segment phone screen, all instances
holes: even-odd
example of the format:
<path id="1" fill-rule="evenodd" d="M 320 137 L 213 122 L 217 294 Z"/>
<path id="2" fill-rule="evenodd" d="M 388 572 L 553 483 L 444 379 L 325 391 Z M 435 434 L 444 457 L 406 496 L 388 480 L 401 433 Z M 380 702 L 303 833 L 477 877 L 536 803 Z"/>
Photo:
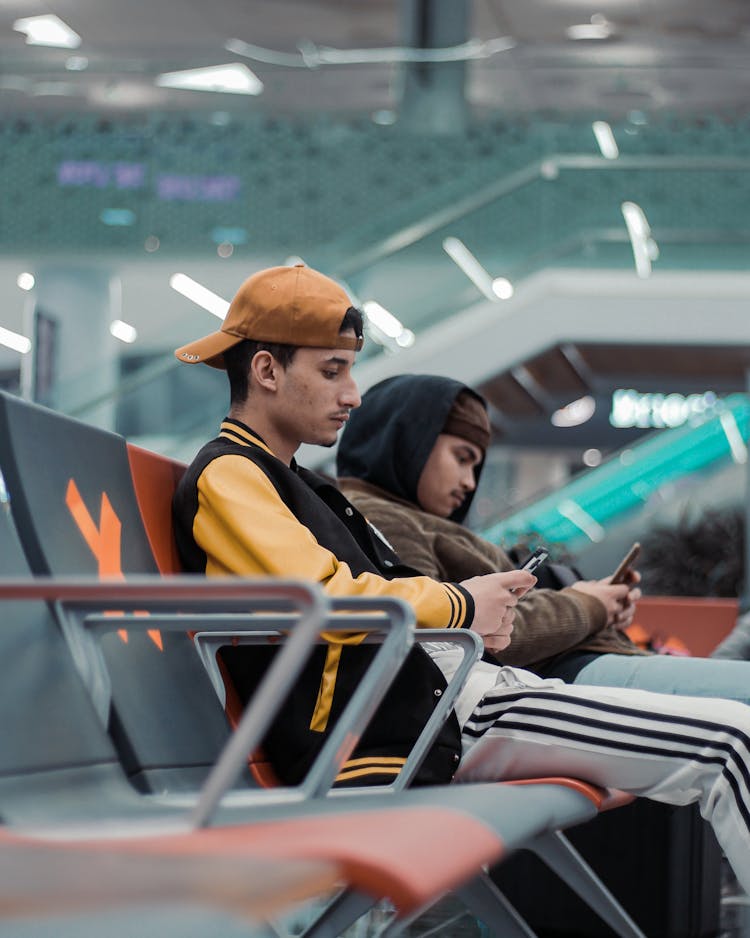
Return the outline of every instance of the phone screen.
<path id="1" fill-rule="evenodd" d="M 545 563 L 549 556 L 549 550 L 543 547 L 539 547 L 533 552 L 520 569 L 533 573 L 543 564 Z"/>
<path id="2" fill-rule="evenodd" d="M 620 563 L 612 576 L 611 581 L 612 584 L 619 584 L 623 582 L 628 569 L 634 562 L 637 558 L 640 552 L 640 543 L 635 542 Z"/>

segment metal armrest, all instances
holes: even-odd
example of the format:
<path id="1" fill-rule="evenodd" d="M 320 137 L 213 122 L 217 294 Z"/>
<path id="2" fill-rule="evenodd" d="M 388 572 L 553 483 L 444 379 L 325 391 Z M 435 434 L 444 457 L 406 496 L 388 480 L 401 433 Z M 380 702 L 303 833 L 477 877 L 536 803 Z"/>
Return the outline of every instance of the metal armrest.
<path id="1" fill-rule="evenodd" d="M 0 580 L 0 599 L 26 599 L 54 601 L 69 638 L 78 639 L 79 648 L 91 655 L 85 636 L 94 641 L 86 628 L 102 631 L 120 628 L 126 620 L 130 628 L 150 629 L 155 625 L 154 618 L 142 614 L 144 602 L 153 607 L 179 610 L 162 627 L 185 632 L 189 616 L 178 614 L 181 609 L 215 609 L 218 604 L 244 611 L 254 605 L 263 612 L 297 608 L 288 639 L 259 684 L 253 700 L 208 777 L 190 814 L 191 826 L 201 826 L 207 824 L 223 794 L 236 780 L 246 760 L 246 755 L 264 736 L 275 712 L 304 665 L 318 636 L 327 608 L 325 596 L 317 585 L 294 581 L 228 579 L 224 580 L 189 577 L 150 577 L 136 580 L 109 583 L 91 579 L 61 580 L 42 578 L 31 580 Z M 100 609 L 104 604 L 117 606 L 117 615 L 88 615 L 90 608 Z M 141 612 L 137 617 L 126 610 Z M 225 621 L 216 626 L 225 629 Z M 203 619 L 211 613 L 202 612 Z"/>
<path id="2" fill-rule="evenodd" d="M 411 783 L 444 723 L 448 718 L 473 666 L 481 657 L 483 650 L 482 640 L 477 634 L 468 630 L 446 629 L 418 629 L 412 632 L 413 641 L 424 644 L 437 641 L 455 643 L 463 652 L 463 658 L 419 736 L 402 769 L 391 785 L 377 787 L 379 792 L 400 791 Z M 390 685 L 397 671 L 397 666 L 388 672 L 385 657 L 382 666 L 377 656 L 368 671 L 368 682 L 362 684 L 342 715 L 335 732 L 338 741 L 338 730 L 344 742 L 350 720 L 357 728 L 357 739 Z M 254 643 L 255 637 L 243 634 L 242 629 L 221 634 L 196 634 L 195 638 L 201 657 L 222 702 L 224 701 L 224 685 L 215 657 L 217 649 L 231 639 L 243 643 Z M 338 749 L 333 734 L 322 751 L 302 788 L 306 794 L 317 795 L 325 793 L 333 782 L 343 759 L 337 757 Z M 377 668 L 378 692 L 370 691 L 369 676 Z M 351 601 L 331 600 L 334 608 L 351 608 Z M 371 695 L 366 713 L 359 696 Z M 385 601 L 373 599 L 374 609 Z M 366 786 L 356 792 L 366 792 Z M 377 640 L 376 636 L 371 636 L 370 640 Z"/>
<path id="3" fill-rule="evenodd" d="M 464 686 L 474 664 L 481 658 L 484 647 L 482 640 L 478 634 L 467 629 L 417 629 L 414 636 L 415 642 L 422 644 L 438 641 L 456 643 L 463 652 L 463 659 L 448 683 L 438 703 L 419 736 L 403 768 L 393 783 L 393 790 L 400 790 L 408 786 L 415 776 L 444 723 L 448 718 L 458 696 Z"/>
<path id="4" fill-rule="evenodd" d="M 412 609 L 401 600 L 384 597 L 379 598 L 359 597 L 354 599 L 330 599 L 331 612 L 322 630 L 328 632 L 367 632 L 365 643 L 377 642 L 380 646 L 366 672 L 299 788 L 304 797 L 317 797 L 329 791 L 344 761 L 355 747 L 404 660 L 412 644 L 414 619 Z M 224 686 L 215 658 L 218 648 L 233 640 L 243 644 L 254 644 L 268 635 L 249 635 L 241 628 L 224 632 L 196 633 L 194 640 L 220 699 L 224 699 Z M 244 748 L 245 755 L 255 749 L 254 745 Z"/>

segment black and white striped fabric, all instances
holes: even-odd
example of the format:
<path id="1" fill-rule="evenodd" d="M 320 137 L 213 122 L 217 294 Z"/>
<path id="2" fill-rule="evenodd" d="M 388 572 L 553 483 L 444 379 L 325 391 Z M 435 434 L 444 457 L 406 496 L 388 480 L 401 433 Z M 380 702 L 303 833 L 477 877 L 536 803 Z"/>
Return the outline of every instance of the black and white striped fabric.
<path id="1" fill-rule="evenodd" d="M 712 823 L 718 839 L 744 888 L 750 892 L 750 706 L 732 701 L 654 693 L 641 690 L 567 685 L 558 681 L 544 681 L 520 669 L 498 668 L 499 683 L 486 690 L 463 725 L 463 756 L 455 781 L 495 780 L 551 775 L 569 775 L 677 806 L 699 801 L 702 815 Z"/>

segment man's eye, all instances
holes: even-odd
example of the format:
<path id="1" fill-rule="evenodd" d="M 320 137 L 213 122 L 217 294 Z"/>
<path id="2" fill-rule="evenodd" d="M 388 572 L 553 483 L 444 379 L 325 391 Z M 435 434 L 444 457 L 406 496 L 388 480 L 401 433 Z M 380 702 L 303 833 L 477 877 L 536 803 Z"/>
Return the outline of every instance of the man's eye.
<path id="1" fill-rule="evenodd" d="M 325 378 L 331 380 L 337 377 L 338 372 L 334 370 L 324 370 L 322 373 Z"/>

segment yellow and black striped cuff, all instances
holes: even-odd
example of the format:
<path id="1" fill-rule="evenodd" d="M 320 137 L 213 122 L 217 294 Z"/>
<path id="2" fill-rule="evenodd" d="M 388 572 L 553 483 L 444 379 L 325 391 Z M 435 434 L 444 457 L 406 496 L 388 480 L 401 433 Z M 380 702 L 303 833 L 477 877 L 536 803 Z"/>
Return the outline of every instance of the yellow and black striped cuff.
<path id="1" fill-rule="evenodd" d="M 443 583 L 449 598 L 451 606 L 451 616 L 448 624 L 448 628 L 460 628 L 464 627 L 468 628 L 472 623 L 474 616 L 474 603 L 473 598 L 467 590 L 460 585 L 449 583 Z"/>
<path id="2" fill-rule="evenodd" d="M 399 774 L 407 759 L 400 757 L 374 756 L 372 757 L 364 757 L 348 760 L 343 764 L 339 773 L 335 778 L 336 783 L 343 783 L 378 776 L 386 776 L 394 778 Z"/>

